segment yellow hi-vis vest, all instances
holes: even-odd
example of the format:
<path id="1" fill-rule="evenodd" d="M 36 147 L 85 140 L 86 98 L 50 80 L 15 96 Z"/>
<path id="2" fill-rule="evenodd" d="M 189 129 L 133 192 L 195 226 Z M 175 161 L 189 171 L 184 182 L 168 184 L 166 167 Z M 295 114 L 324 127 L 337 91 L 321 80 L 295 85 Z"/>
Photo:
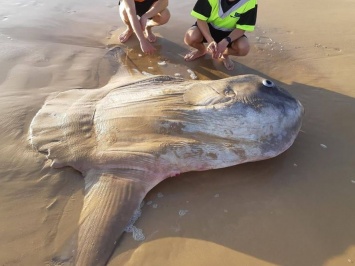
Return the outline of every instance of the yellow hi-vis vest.
<path id="1" fill-rule="evenodd" d="M 236 28 L 247 31 L 253 31 L 256 25 L 238 25 L 238 21 L 240 17 L 240 15 L 254 8 L 257 4 L 257 0 L 241 0 L 231 7 L 228 11 L 224 13 L 222 9 L 221 0 L 208 0 L 208 1 L 212 8 L 210 17 L 206 17 L 198 13 L 193 10 L 191 13 L 192 16 L 198 19 L 208 22 L 213 28 L 224 31 L 231 31 Z"/>

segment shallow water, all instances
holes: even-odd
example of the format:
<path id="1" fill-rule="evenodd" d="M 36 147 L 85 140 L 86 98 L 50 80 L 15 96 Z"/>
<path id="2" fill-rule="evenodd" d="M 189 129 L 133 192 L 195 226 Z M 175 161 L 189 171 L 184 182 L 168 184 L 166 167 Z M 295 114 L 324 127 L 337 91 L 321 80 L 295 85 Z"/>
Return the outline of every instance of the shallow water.
<path id="1" fill-rule="evenodd" d="M 235 59 L 236 69 L 231 72 L 224 70 L 221 62 L 212 62 L 208 56 L 196 62 L 185 64 L 182 56 L 189 50 L 182 42 L 183 33 L 194 21 L 188 14 L 195 1 L 169 4 L 173 16 L 169 24 L 156 30 L 159 38 L 156 46 L 160 54 L 152 56 L 140 56 L 139 46 L 134 38 L 124 45 L 129 67 L 155 74 L 180 74 L 189 80 L 188 68 L 193 70 L 200 79 L 217 79 L 237 74 L 254 73 L 271 79 L 289 91 L 302 102 L 306 111 L 301 132 L 292 147 L 283 154 L 274 159 L 212 171 L 187 173 L 163 182 L 147 195 L 137 227 L 143 230 L 145 241 L 136 242 L 129 233 L 123 235 L 109 265 L 326 265 L 347 265 L 355 261 L 354 203 L 355 199 L 355 122 L 355 93 L 352 85 L 353 61 L 355 53 L 353 24 L 343 20 L 343 16 L 351 20 L 352 1 L 342 1 L 334 8 L 341 12 L 336 15 L 324 5 L 312 14 L 317 18 L 312 27 L 306 27 L 307 21 L 295 15 L 301 8 L 297 2 L 269 0 L 270 7 L 261 2 L 257 30 L 248 36 L 253 49 L 247 57 Z M 116 38 L 124 28 L 119 20 L 117 3 L 113 1 L 50 1 L 15 1 L 3 0 L 0 10 L 0 187 L 0 265 L 44 265 L 59 251 L 76 228 L 83 199 L 83 180 L 80 174 L 70 168 L 52 169 L 42 155 L 32 150 L 28 141 L 29 123 L 51 93 L 76 88 L 97 88 L 107 83 L 116 72 L 122 73 L 109 49 L 118 45 Z M 319 30 L 327 15 L 338 16 L 342 35 L 330 25 L 325 33 Z M 299 31 L 297 25 L 307 29 Z M 163 60 L 168 64 L 159 65 Z"/>

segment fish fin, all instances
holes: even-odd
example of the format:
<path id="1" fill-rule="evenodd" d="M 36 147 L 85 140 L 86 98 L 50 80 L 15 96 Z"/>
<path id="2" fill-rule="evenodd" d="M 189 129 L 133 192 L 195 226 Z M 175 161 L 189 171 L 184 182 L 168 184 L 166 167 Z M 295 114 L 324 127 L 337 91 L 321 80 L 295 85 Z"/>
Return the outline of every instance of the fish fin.
<path id="1" fill-rule="evenodd" d="M 85 190 L 84 205 L 80 216 L 79 229 L 77 239 L 77 245 L 74 256 L 75 266 L 105 265 L 109 259 L 115 248 L 116 243 L 128 224 L 135 211 L 140 205 L 146 194 L 149 190 L 150 186 L 140 180 L 142 173 L 143 172 L 129 169 L 130 170 L 108 171 L 110 172 L 96 171 L 91 171 L 86 175 L 85 182 L 86 186 Z"/>
<path id="2" fill-rule="evenodd" d="M 194 83 L 188 86 L 186 91 L 183 96 L 184 101 L 189 104 L 197 106 L 211 106 L 217 104 L 225 104 L 231 101 L 235 95 L 233 92 L 231 95 L 226 95 L 226 91 L 231 91 L 229 90 L 221 90 L 217 85 L 210 83 L 205 82 L 202 87 L 200 83 Z"/>

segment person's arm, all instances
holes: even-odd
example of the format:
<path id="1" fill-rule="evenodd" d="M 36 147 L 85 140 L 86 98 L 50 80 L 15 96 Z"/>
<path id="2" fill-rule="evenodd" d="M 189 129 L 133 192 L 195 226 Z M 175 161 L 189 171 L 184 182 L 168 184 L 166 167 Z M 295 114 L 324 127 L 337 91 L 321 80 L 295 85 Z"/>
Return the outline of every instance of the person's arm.
<path id="1" fill-rule="evenodd" d="M 242 36 L 245 32 L 246 31 L 254 31 L 257 15 L 257 9 L 258 5 L 256 0 L 252 0 L 248 2 L 248 6 L 246 7 L 246 11 L 242 14 L 241 15 L 236 25 L 236 29 L 235 29 L 229 34 L 229 38 L 230 36 L 232 42 L 236 40 Z M 225 38 L 218 43 L 217 56 L 217 57 L 221 57 L 223 53 L 226 49 L 228 45 L 228 42 Z"/>
<path id="2" fill-rule="evenodd" d="M 212 58 L 216 58 L 217 54 L 216 55 L 217 49 L 217 43 L 216 43 L 211 35 L 207 22 L 199 19 L 197 19 L 197 25 L 202 34 L 206 40 L 208 44 L 207 47 L 207 51 L 212 54 Z"/>
<path id="3" fill-rule="evenodd" d="M 168 0 L 157 0 L 152 6 L 146 13 L 141 16 L 140 21 L 141 26 L 142 30 L 144 30 L 146 26 L 148 19 L 153 17 L 163 10 L 167 8 L 168 6 Z"/>
<path id="4" fill-rule="evenodd" d="M 143 16 L 146 16 L 147 18 L 151 18 L 158 14 L 160 12 L 168 7 L 169 0 L 157 0 L 152 6 Z"/>
<path id="5" fill-rule="evenodd" d="M 145 37 L 139 21 L 136 14 L 136 10 L 134 0 L 123 0 L 124 3 L 126 8 L 126 12 L 130 23 L 134 32 L 139 40 L 142 51 L 149 54 L 153 53 L 156 49 L 147 41 Z"/>
<path id="6" fill-rule="evenodd" d="M 212 57 L 215 58 L 217 50 L 217 44 L 212 37 L 209 29 L 207 21 L 211 15 L 212 10 L 212 6 L 210 4 L 207 0 L 197 0 L 197 1 L 191 13 L 191 15 L 197 19 L 197 26 L 208 43 L 207 47 L 207 51 L 212 54 Z"/>
<path id="7" fill-rule="evenodd" d="M 226 39 L 222 39 L 217 45 L 217 57 L 219 58 L 224 54 L 222 53 L 226 50 L 229 43 L 228 42 Z M 245 31 L 240 29 L 234 29 L 229 35 L 228 37 L 230 37 L 232 42 L 236 40 L 244 35 Z"/>
<path id="8" fill-rule="evenodd" d="M 208 43 L 210 43 L 214 41 L 213 37 L 211 35 L 207 22 L 199 19 L 197 19 L 197 25 L 202 34 Z"/>

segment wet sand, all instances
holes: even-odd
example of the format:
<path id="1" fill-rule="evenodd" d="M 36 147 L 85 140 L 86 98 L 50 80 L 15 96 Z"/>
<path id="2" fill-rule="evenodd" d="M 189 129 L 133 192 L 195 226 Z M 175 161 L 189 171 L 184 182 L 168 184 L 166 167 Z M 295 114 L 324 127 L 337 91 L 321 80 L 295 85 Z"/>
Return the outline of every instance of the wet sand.
<path id="1" fill-rule="evenodd" d="M 156 29 L 158 54 L 151 56 L 141 56 L 136 38 L 121 46 L 127 52 L 127 65 L 131 60 L 137 69 L 154 74 L 170 74 L 181 73 L 184 78 L 190 79 L 187 69 L 192 69 L 200 79 L 217 79 L 233 75 L 252 73 L 269 78 L 289 91 L 302 102 L 306 111 L 301 132 L 292 147 L 277 158 L 213 171 L 187 173 L 167 180 L 156 187 L 147 195 L 137 227 L 142 229 L 146 238 L 142 242 L 134 241 L 131 234 L 124 234 L 108 265 L 324 265 L 350 265 L 355 262 L 355 153 L 355 91 L 351 80 L 355 69 L 354 1 L 343 0 L 334 6 L 330 0 L 312 2 L 271 0 L 260 4 L 256 31 L 248 35 L 253 48 L 246 58 L 232 58 L 236 63 L 235 71 L 226 71 L 220 62 L 212 61 L 209 56 L 195 62 L 185 63 L 182 56 L 189 50 L 182 42 L 183 33 L 195 21 L 188 15 L 195 2 L 170 3 L 172 18 L 166 26 Z M 14 1 L 4 0 L 0 9 L 0 187 L 0 265 L 45 265 L 56 255 L 76 228 L 83 200 L 84 183 L 81 175 L 70 168 L 52 169 L 43 155 L 32 150 L 28 142 L 28 129 L 32 119 L 51 93 L 77 88 L 94 89 L 105 85 L 116 72 L 120 73 L 120 66 L 115 63 L 115 53 L 108 51 L 118 45 L 117 37 L 124 29 L 118 17 L 117 3 L 112 1 L 50 1 Z M 158 66 L 160 61 L 167 61 L 167 66 Z"/>

